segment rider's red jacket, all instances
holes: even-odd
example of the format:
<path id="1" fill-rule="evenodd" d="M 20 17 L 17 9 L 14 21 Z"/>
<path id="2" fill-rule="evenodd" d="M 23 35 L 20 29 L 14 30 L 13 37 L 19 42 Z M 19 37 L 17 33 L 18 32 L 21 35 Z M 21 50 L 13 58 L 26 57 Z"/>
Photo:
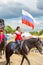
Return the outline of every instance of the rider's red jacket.
<path id="1" fill-rule="evenodd" d="M 22 33 L 17 31 L 15 32 L 16 34 L 16 39 L 14 40 L 22 40 L 21 34 Z"/>
<path id="2" fill-rule="evenodd" d="M 5 37 L 4 34 L 0 34 L 0 44 Z"/>

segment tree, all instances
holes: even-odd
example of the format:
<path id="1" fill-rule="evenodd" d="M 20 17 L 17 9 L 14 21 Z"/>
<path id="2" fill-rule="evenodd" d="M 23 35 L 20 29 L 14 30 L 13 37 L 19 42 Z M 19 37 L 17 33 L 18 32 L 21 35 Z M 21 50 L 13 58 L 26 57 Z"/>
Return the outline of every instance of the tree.
<path id="1" fill-rule="evenodd" d="M 39 35 L 42 35 L 43 33 L 43 28 L 39 33 Z"/>
<path id="2" fill-rule="evenodd" d="M 40 33 L 37 31 L 33 31 L 35 32 L 29 32 L 33 35 L 38 35 Z"/>
<path id="3" fill-rule="evenodd" d="M 10 27 L 12 26 L 6 26 L 5 29 L 6 34 L 7 33 L 10 33 L 14 30 Z"/>

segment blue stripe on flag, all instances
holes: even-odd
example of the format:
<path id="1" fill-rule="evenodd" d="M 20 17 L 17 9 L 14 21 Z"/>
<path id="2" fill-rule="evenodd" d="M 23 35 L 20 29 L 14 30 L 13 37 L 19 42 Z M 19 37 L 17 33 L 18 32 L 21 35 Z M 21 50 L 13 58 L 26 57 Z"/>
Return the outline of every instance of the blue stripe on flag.
<path id="1" fill-rule="evenodd" d="M 34 20 L 28 16 L 22 15 L 22 19 L 24 19 L 30 22 L 34 23 Z"/>

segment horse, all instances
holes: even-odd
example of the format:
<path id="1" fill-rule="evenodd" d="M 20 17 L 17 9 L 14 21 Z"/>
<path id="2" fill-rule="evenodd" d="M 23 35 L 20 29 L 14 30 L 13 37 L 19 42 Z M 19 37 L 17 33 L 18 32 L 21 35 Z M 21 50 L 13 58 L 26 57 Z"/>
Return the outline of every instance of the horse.
<path id="1" fill-rule="evenodd" d="M 42 53 L 42 43 L 40 39 L 38 38 L 29 38 L 31 39 L 22 40 L 24 41 L 20 43 L 23 43 L 22 48 L 22 50 L 18 50 L 17 47 L 15 51 L 16 52 L 17 49 L 19 53 L 20 54 L 16 53 L 13 54 L 18 54 L 19 55 L 19 54 L 23 56 L 22 60 L 20 65 L 22 65 L 24 60 L 25 59 L 26 59 L 29 65 L 30 65 L 30 62 L 28 58 L 27 57 L 27 56 L 31 49 L 35 47 L 36 48 L 37 48 L 41 55 Z M 6 65 L 9 65 L 7 64 L 11 65 L 10 64 L 10 58 L 13 53 L 13 49 L 12 51 L 11 46 L 12 42 L 9 42 L 6 46 L 5 54 L 6 58 Z M 16 42 L 13 42 L 15 45 L 16 46 Z"/>
<path id="2" fill-rule="evenodd" d="M 6 38 L 5 38 L 1 40 L 3 41 L 0 43 L 0 55 L 3 55 L 2 54 L 2 50 L 4 55 L 4 53 L 6 42 Z M 1 59 L 1 56 L 0 57 Z"/>

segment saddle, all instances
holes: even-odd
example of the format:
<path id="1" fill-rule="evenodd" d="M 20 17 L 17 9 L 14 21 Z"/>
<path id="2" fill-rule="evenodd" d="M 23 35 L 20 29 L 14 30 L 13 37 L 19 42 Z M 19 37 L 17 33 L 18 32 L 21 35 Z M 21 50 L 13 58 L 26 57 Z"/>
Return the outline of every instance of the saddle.
<path id="1" fill-rule="evenodd" d="M 15 41 L 16 42 L 12 42 L 11 47 L 11 48 L 13 51 L 18 50 L 18 51 L 22 50 L 23 42 L 22 40 L 19 48 L 19 46 L 17 42 Z"/>

